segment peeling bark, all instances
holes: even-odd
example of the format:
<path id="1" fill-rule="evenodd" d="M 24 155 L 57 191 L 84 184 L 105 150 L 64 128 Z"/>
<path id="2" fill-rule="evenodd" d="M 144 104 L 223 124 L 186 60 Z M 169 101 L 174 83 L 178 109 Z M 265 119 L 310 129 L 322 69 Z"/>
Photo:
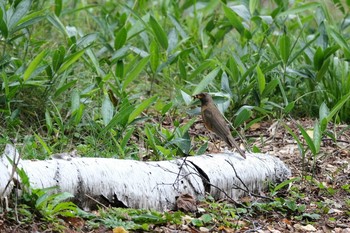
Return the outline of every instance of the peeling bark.
<path id="1" fill-rule="evenodd" d="M 18 167 L 23 168 L 29 178 L 32 188 L 43 188 L 57 186 L 57 192 L 71 192 L 74 196 L 74 202 L 86 209 L 94 208 L 98 202 L 113 206 L 162 210 L 174 209 L 175 203 L 175 197 L 187 193 L 196 197 L 203 196 L 208 193 L 217 199 L 228 197 L 237 199 L 248 192 L 255 192 L 265 189 L 269 182 L 277 183 L 285 180 L 291 175 L 290 171 L 282 161 L 275 157 L 264 154 L 247 154 L 247 159 L 243 159 L 238 153 L 222 153 L 182 158 L 170 161 L 148 162 L 102 158 L 68 158 L 39 161 L 19 160 Z M 7 145 L 4 153 L 0 160 L 0 192 L 2 199 L 9 196 L 14 188 L 14 182 L 19 179 L 16 173 L 12 174 L 13 167 L 8 158 L 12 160 L 19 154 L 14 147 Z M 5 190 L 7 182 L 9 184 Z"/>

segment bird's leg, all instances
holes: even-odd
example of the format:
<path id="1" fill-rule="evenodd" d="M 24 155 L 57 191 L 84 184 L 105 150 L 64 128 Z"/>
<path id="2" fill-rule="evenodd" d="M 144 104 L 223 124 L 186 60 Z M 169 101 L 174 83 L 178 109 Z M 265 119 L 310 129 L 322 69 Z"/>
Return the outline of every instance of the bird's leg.
<path id="1" fill-rule="evenodd" d="M 216 150 L 216 151 L 213 152 L 220 152 L 220 147 L 219 149 L 215 142 L 216 141 L 218 140 L 215 139 L 215 135 L 211 134 L 209 134 L 209 137 L 208 142 L 210 138 L 210 140 L 214 146 Z"/>

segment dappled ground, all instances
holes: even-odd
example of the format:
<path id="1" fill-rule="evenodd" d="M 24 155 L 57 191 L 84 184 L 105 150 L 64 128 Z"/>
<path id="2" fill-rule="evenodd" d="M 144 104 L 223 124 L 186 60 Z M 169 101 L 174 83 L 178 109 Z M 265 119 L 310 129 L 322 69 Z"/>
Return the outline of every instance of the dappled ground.
<path id="1" fill-rule="evenodd" d="M 350 130 L 348 125 L 334 125 L 330 124 L 328 128 L 330 136 L 322 137 L 320 153 L 313 157 L 308 149 L 304 164 L 297 144 L 291 135 L 288 133 L 283 124 L 276 121 L 277 122 L 267 122 L 256 125 L 255 129 L 248 132 L 247 137 L 259 135 L 258 136 L 256 145 L 264 152 L 277 156 L 282 160 L 291 168 L 293 177 L 299 177 L 303 174 L 308 176 L 305 180 L 296 182 L 287 190 L 285 194 L 291 196 L 295 199 L 295 204 L 307 206 L 304 212 L 308 214 L 299 221 L 299 216 L 286 216 L 280 213 L 273 211 L 264 217 L 259 215 L 260 228 L 267 230 L 278 230 L 282 232 L 289 231 L 315 230 L 321 232 L 350 232 L 350 169 Z M 300 123 L 312 139 L 314 125 L 314 121 L 307 119 L 295 121 L 284 121 L 293 131 L 303 143 L 305 147 L 306 144 L 297 125 Z M 338 140 L 335 142 L 330 138 L 331 134 Z M 308 225 L 308 221 L 313 222 L 312 226 Z M 311 180 L 310 176 L 314 176 L 315 180 Z M 262 140 L 260 140 L 260 135 L 264 135 Z"/>
<path id="2" fill-rule="evenodd" d="M 308 149 L 304 161 L 301 156 L 296 142 L 286 129 L 285 124 L 293 131 L 306 149 L 306 144 L 297 125 L 300 124 L 312 139 L 314 121 L 307 119 L 294 121 L 290 120 L 258 123 L 252 126 L 245 134 L 246 139 L 262 151 L 277 156 L 291 168 L 294 180 L 281 189 L 259 194 L 274 199 L 264 198 L 246 197 L 241 199 L 242 206 L 234 206 L 224 200 L 215 202 L 205 201 L 198 204 L 201 212 L 196 215 L 189 214 L 181 218 L 182 222 L 177 224 L 171 223 L 149 225 L 153 232 L 282 232 L 350 232 L 350 152 L 350 131 L 348 125 L 328 125 L 328 136 L 322 137 L 320 152 L 314 157 Z M 0 215 L 0 232 L 26 232 L 30 231 L 49 232 L 57 229 L 57 225 L 45 223 L 39 220 L 29 224 L 18 223 L 7 216 Z M 102 224 L 93 229 L 86 219 L 78 218 L 64 218 L 62 224 L 68 228 L 64 232 L 113 232 Z M 198 136 L 209 135 L 199 120 L 190 128 L 190 135 L 198 140 Z M 213 152 L 223 144 L 216 141 L 209 144 L 209 151 Z M 201 219 L 196 227 L 191 220 L 195 218 Z M 229 212 L 230 208 L 236 212 L 236 217 L 230 216 Z M 125 232 L 121 227 L 114 232 Z M 200 218 L 204 215 L 210 219 Z M 336 143 L 331 137 L 337 138 Z M 235 229 L 236 224 L 240 227 Z M 303 173 L 305 178 L 301 179 Z"/>

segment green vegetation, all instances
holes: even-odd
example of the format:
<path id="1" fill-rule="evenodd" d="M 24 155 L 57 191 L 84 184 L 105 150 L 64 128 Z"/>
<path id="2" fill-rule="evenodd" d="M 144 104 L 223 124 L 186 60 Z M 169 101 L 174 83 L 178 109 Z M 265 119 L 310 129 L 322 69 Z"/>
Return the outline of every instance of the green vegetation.
<path id="1" fill-rule="evenodd" d="M 211 0 L 195 1 L 144 0 L 126 1 L 82 1 L 6 0 L 0 3 L 0 152 L 11 139 L 17 142 L 25 159 L 44 159 L 55 153 L 75 149 L 83 156 L 98 156 L 144 160 L 159 160 L 172 159 L 176 156 L 203 154 L 209 145 L 190 134 L 190 129 L 196 119 L 193 115 L 199 112 L 190 96 L 203 91 L 210 92 L 221 109 L 225 110 L 228 120 L 241 132 L 264 120 L 306 117 L 316 119 L 312 136 L 299 124 L 297 133 L 286 124 L 282 124 L 299 146 L 303 166 L 302 171 L 307 171 L 305 160 L 312 160 L 312 172 L 316 169 L 318 156 L 321 152 L 321 139 L 326 136 L 336 141 L 338 137 L 326 127 L 331 123 L 350 123 L 350 90 L 349 1 L 329 0 L 313 2 L 298 0 L 290 2 L 285 0 L 265 1 L 252 0 L 224 1 Z M 61 210 L 57 201 L 70 197 L 63 193 L 51 196 L 44 190 L 35 190 L 25 197 L 23 210 L 34 207 L 42 218 L 53 222 L 52 216 L 63 215 L 67 209 L 77 211 L 77 207 L 65 201 Z M 247 209 L 230 210 L 233 218 L 240 211 L 251 214 L 274 210 L 312 220 L 317 219 L 318 215 L 305 216 L 303 205 L 296 205 L 298 198 L 289 196 L 283 197 L 277 197 L 273 202 L 253 205 Z M 221 212 L 217 214 L 209 211 L 204 217 L 191 220 L 194 226 L 199 227 L 214 223 Z M 163 223 L 170 219 L 162 214 L 137 212 L 138 215 Z M 133 219 L 127 229 L 145 229 L 149 227 Z M 115 223 L 126 219 L 116 218 L 100 221 L 109 227 L 116 227 Z M 327 194 L 333 191 L 312 180 L 308 181 Z M 333 192 L 349 192 L 349 184 L 343 184 L 341 189 Z M 319 202 L 320 210 L 328 204 Z M 260 151 L 259 147 L 251 146 L 253 151 Z M 172 222 L 178 225 L 179 215 Z M 119 214 L 118 210 L 109 217 Z M 350 203 L 347 198 L 348 213 Z"/>
<path id="2" fill-rule="evenodd" d="M 30 158 L 64 150 L 67 146 L 76 148 L 86 156 L 93 156 L 100 150 L 107 157 L 117 154 L 122 158 L 137 158 L 145 152 L 139 150 L 137 145 L 142 141 L 145 147 L 153 150 L 155 159 L 164 159 L 198 150 L 192 146 L 187 130 L 191 124 L 181 128 L 179 120 L 189 112 L 192 94 L 204 91 L 215 93 L 222 108 L 238 113 L 233 125 L 239 127 L 246 121 L 251 121 L 253 116 L 258 121 L 267 117 L 302 116 L 320 117 L 320 126 L 325 126 L 329 121 L 350 122 L 350 87 L 348 62 L 350 51 L 347 41 L 348 26 L 347 21 L 348 6 L 338 2 L 306 3 L 298 0 L 292 5 L 287 5 L 285 1 L 266 2 L 254 1 L 221 2 L 217 1 L 188 2 L 158 1 L 154 2 L 138 1 L 128 3 L 107 1 L 102 4 L 58 1 L 52 2 L 23 0 L 1 2 L 0 28 L 1 36 L 1 76 L 0 110 L 3 135 L 1 142 L 8 142 L 11 137 L 29 146 L 26 155 Z M 175 129 L 167 129 L 161 123 L 170 118 Z M 228 114 L 231 121 L 234 114 Z"/>

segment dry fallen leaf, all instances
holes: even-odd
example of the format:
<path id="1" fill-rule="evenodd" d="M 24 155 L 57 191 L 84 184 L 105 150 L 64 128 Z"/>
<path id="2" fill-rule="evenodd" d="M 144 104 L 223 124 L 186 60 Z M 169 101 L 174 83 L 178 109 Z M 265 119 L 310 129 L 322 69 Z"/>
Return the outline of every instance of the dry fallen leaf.
<path id="1" fill-rule="evenodd" d="M 305 226 L 299 224 L 295 224 L 294 227 L 296 230 L 311 232 L 315 232 L 316 230 L 317 229 L 313 226 L 309 224 Z"/>
<path id="2" fill-rule="evenodd" d="M 188 194 L 182 194 L 176 198 L 176 205 L 177 209 L 186 212 L 197 212 L 197 204 L 195 199 L 192 195 Z"/>
<path id="3" fill-rule="evenodd" d="M 119 226 L 117 228 L 116 226 L 113 230 L 113 233 L 128 233 L 128 231 L 123 228 L 124 227 Z"/>

